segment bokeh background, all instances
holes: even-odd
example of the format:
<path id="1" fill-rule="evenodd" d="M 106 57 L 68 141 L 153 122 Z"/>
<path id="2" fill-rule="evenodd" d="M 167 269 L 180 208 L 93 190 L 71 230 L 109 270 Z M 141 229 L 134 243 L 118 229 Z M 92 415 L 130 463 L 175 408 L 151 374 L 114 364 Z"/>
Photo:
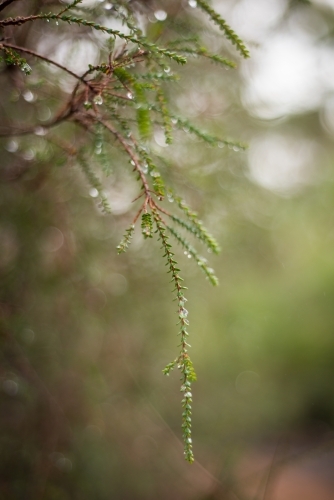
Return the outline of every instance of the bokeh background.
<path id="1" fill-rule="evenodd" d="M 330 500 L 334 498 L 334 151 L 334 2 L 330 0 L 301 1 L 293 0 L 216 0 L 213 5 L 250 47 L 251 59 L 238 62 L 238 69 L 228 71 L 195 57 L 181 72 L 181 80 L 170 87 L 171 107 L 211 133 L 249 143 L 245 152 L 223 147 L 215 149 L 179 133 L 169 148 L 158 131 L 151 146 L 175 165 L 172 178 L 181 194 L 194 206 L 223 248 L 220 256 L 208 256 L 219 278 L 221 287 L 214 290 L 180 248 L 178 256 L 188 290 L 192 356 L 199 380 L 194 386 L 193 434 L 196 462 L 191 466 L 184 462 L 180 426 L 180 398 L 178 374 L 163 377 L 161 369 L 177 355 L 175 307 L 158 243 L 143 240 L 138 230 L 127 254 L 117 257 L 116 247 L 131 219 L 136 188 L 127 164 L 115 148 L 111 163 L 112 171 L 105 184 L 113 215 L 103 216 L 94 202 L 95 195 L 76 166 L 59 147 L 59 136 L 74 141 L 81 132 L 63 124 L 50 139 L 43 127 L 72 85 L 61 73 L 44 66 L 25 80 L 18 70 L 2 68 L 0 75 L 2 125 L 38 123 L 34 136 L 2 138 L 0 202 L 1 341 L 0 376 L 0 500 L 108 500 L 112 499 L 239 500 Z M 22 28 L 21 39 L 48 52 L 49 57 L 73 65 L 77 72 L 99 57 L 99 43 L 93 33 L 68 34 L 55 24 L 46 32 L 41 24 Z M 223 48 L 233 58 L 235 53 L 190 2 L 145 2 L 140 5 L 143 26 L 154 39 L 191 11 L 194 26 L 201 21 L 206 44 L 218 53 Z"/>

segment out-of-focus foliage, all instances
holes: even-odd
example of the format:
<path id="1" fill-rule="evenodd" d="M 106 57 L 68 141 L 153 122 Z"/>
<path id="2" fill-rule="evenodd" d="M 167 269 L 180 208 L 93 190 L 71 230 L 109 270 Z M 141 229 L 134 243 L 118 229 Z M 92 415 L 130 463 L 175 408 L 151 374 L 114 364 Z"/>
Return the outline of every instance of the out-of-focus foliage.
<path id="1" fill-rule="evenodd" d="M 280 498 L 279 492 L 265 487 L 267 472 L 284 475 L 282 463 L 304 464 L 305 455 L 309 464 L 294 478 L 295 485 L 319 476 L 317 469 L 322 464 L 321 486 L 313 498 L 330 499 L 331 453 L 334 414 L 333 373 L 334 344 L 333 335 L 334 263 L 333 254 L 333 85 L 326 71 L 332 55 L 333 10 L 323 2 L 310 7 L 304 2 L 269 1 L 243 2 L 214 2 L 214 7 L 249 43 L 253 57 L 246 63 L 238 63 L 240 71 L 223 71 L 204 58 L 182 68 L 176 87 L 175 117 L 183 110 L 184 119 L 220 138 L 228 134 L 249 143 L 249 152 L 237 152 L 221 141 L 217 150 L 203 144 L 194 133 L 189 145 L 181 131 L 175 135 L 174 145 L 167 147 L 164 137 L 156 131 L 153 136 L 155 152 L 165 161 L 166 171 L 217 238 L 222 249 L 216 268 L 221 288 L 212 290 L 192 264 L 192 255 L 180 246 L 178 258 L 184 269 L 193 328 L 192 350 L 199 380 L 193 390 L 198 403 L 194 416 L 194 448 L 197 459 L 191 469 L 183 462 L 179 430 L 178 376 L 162 377 L 160 369 L 174 357 L 175 304 L 170 303 L 164 266 L 160 263 L 158 243 L 143 239 L 138 227 L 126 254 L 117 255 L 116 249 L 129 222 L 129 214 L 136 189 L 127 170 L 112 168 L 105 189 L 112 213 L 105 217 L 93 203 L 96 191 L 88 187 L 77 166 L 68 164 L 68 154 L 59 147 L 58 140 L 80 142 L 82 134 L 65 125 L 56 141 L 38 142 L 45 122 L 56 107 L 58 95 L 69 91 L 68 83 L 57 71 L 49 85 L 54 90 L 43 97 L 44 87 L 34 80 L 28 91 L 22 83 L 22 73 L 17 67 L 1 71 L 3 117 L 27 123 L 36 117 L 39 124 L 32 144 L 30 136 L 3 138 L 1 182 L 1 418 L 0 499 L 137 499 Z M 183 19 L 161 4 L 144 3 L 141 15 L 150 19 L 147 29 L 157 41 L 173 22 L 183 36 Z M 294 96 L 293 68 L 300 64 L 309 86 L 309 99 L 299 100 L 303 87 Z M 261 63 L 269 60 L 281 71 L 272 82 Z M 111 144 L 107 155 L 116 167 L 123 159 Z M 78 35 L 87 53 L 96 45 L 96 39 Z M 316 79 L 310 60 L 304 61 L 300 46 L 318 62 Z M 204 25 L 202 34 L 208 45 L 218 43 Z M 73 60 L 82 61 L 81 43 L 73 46 Z M 22 27 L 22 36 L 40 38 L 43 34 Z M 61 58 L 64 52 L 51 44 L 47 52 Z M 158 22 L 153 13 L 165 9 L 169 16 Z M 278 58 L 278 40 L 286 48 L 283 59 Z M 258 468 L 254 470 L 244 458 L 249 453 Z M 177 203 L 177 196 L 170 194 L 171 207 Z M 260 479 L 255 491 L 252 482 L 254 475 Z M 278 82 L 284 92 L 274 94 Z M 297 494 L 283 498 L 307 498 Z M 190 126 L 179 121 L 180 129 Z"/>

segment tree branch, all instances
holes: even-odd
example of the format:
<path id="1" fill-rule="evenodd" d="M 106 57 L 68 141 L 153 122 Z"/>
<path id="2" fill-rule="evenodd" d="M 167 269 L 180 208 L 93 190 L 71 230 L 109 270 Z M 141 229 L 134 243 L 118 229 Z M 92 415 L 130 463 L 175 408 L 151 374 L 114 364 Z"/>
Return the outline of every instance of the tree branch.
<path id="1" fill-rule="evenodd" d="M 4 0 L 2 4 L 0 6 L 0 11 L 4 10 L 7 7 L 12 3 L 15 1 L 18 1 L 16 0 Z"/>
<path id="2" fill-rule="evenodd" d="M 83 81 L 83 77 L 76 74 L 64 66 L 56 62 L 51 60 L 45 56 L 42 55 L 30 49 L 29 49 L 5 42 L 2 41 L 0 45 L 0 51 L 4 47 L 28 54 L 40 59 L 61 69 L 69 74 L 76 79 L 82 81 L 82 82 L 90 87 L 90 84 L 84 80 Z"/>

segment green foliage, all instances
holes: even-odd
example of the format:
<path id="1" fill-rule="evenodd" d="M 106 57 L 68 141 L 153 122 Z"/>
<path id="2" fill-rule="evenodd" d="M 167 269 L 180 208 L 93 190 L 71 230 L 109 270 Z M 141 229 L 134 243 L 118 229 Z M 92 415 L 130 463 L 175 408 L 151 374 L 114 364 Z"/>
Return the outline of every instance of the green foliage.
<path id="1" fill-rule="evenodd" d="M 88 161 L 84 156 L 84 155 L 80 153 L 77 156 L 78 165 L 80 166 L 88 181 L 92 189 L 95 189 L 97 193 L 97 199 L 99 200 L 99 204 L 103 212 L 107 214 L 111 213 L 111 210 L 105 194 L 104 194 L 102 185 L 100 181 L 97 177 L 93 169 L 90 165 Z"/>
<path id="2" fill-rule="evenodd" d="M 160 112 L 162 116 L 166 144 L 171 144 L 172 142 L 172 126 L 170 113 L 167 104 L 165 96 L 160 87 L 157 92 L 157 101 L 158 109 Z"/>
<path id="3" fill-rule="evenodd" d="M 205 258 L 201 257 L 193 246 L 186 240 L 172 227 L 166 226 L 169 231 L 174 237 L 182 246 L 185 250 L 186 255 L 193 258 L 197 263 L 206 275 L 209 280 L 214 286 L 218 286 L 218 279 L 215 275 L 213 269 L 207 266 L 207 262 Z"/>
<path id="4" fill-rule="evenodd" d="M 54 138 L 58 145 L 77 162 L 98 200 L 103 212 L 111 212 L 104 186 L 100 179 L 99 169 L 110 176 L 121 156 L 126 158 L 139 184 L 136 213 L 117 249 L 118 253 L 124 253 L 130 244 L 137 221 L 141 220 L 141 231 L 144 239 L 152 239 L 155 233 L 161 243 L 178 305 L 177 312 L 179 323 L 180 351 L 176 359 L 167 365 L 163 371 L 167 376 L 176 365 L 181 373 L 181 390 L 184 394 L 182 401 L 182 424 L 185 458 L 190 463 L 194 461 L 191 433 L 191 383 L 197 379 L 188 351 L 188 312 L 185 308 L 184 285 L 168 233 L 197 264 L 213 285 L 218 285 L 218 279 L 205 260 L 179 230 L 187 232 L 205 244 L 208 250 L 216 254 L 221 250 L 218 244 L 195 213 L 170 184 L 171 175 L 158 166 L 161 162 L 152 145 L 152 134 L 158 130 L 163 131 L 166 145 L 172 144 L 174 130 L 182 129 L 186 134 L 192 134 L 212 146 L 226 145 L 236 150 L 245 149 L 241 143 L 217 138 L 201 130 L 186 119 L 172 114 L 168 100 L 168 86 L 180 78 L 174 71 L 176 64 L 183 66 L 188 62 L 186 56 L 202 56 L 227 68 L 235 68 L 234 62 L 219 54 L 212 54 L 204 46 L 199 35 L 173 39 L 170 34 L 164 39 L 162 25 L 158 44 L 142 34 L 133 2 L 114 1 L 109 14 L 125 26 L 124 30 L 113 29 L 98 23 L 104 8 L 98 5 L 91 9 L 82 8 L 80 0 L 75 0 L 59 12 L 45 12 L 0 20 L 0 27 L 14 31 L 17 26 L 43 20 L 50 26 L 54 20 L 57 26 L 66 23 L 85 33 L 89 30 L 110 36 L 108 41 L 101 39 L 100 61 L 96 66 L 88 63 L 84 74 L 77 74 L 70 65 L 63 65 L 30 48 L 9 43 L 5 37 L 0 45 L 6 64 L 18 66 L 28 75 L 32 69 L 19 53 L 34 61 L 37 68 L 43 74 L 44 69 L 40 62 L 53 65 L 76 80 L 69 99 L 66 93 L 63 105 L 45 124 L 46 130 L 53 129 L 55 135 L 64 122 L 73 124 L 80 129 L 81 135 L 75 150 L 71 141 L 65 144 Z M 248 57 L 249 53 L 242 41 L 219 15 L 203 0 L 197 0 L 197 6 L 208 14 L 242 55 Z M 166 210 L 163 204 L 166 191 L 183 213 L 186 220 Z M 24 130 L 14 126 L 7 135 L 15 135 L 15 130 L 20 130 L 24 134 L 34 134 L 37 124 Z M 112 149 L 118 151 L 117 162 L 113 161 Z M 167 66 L 166 61 L 173 67 Z"/>
<path id="5" fill-rule="evenodd" d="M 221 147 L 226 146 L 232 149 L 237 152 L 244 150 L 248 147 L 244 143 L 216 137 L 211 135 L 195 126 L 195 125 L 188 120 L 172 115 L 172 120 L 173 118 L 176 127 L 184 132 L 193 134 L 205 142 L 213 146 L 217 146 Z"/>
<path id="6" fill-rule="evenodd" d="M 127 230 L 126 228 L 125 234 L 119 245 L 117 246 L 118 254 L 126 252 L 131 242 L 131 241 L 135 227 L 135 225 L 131 225 Z"/>
<path id="7" fill-rule="evenodd" d="M 146 212 L 147 213 L 142 213 L 141 224 L 142 233 L 145 239 L 148 238 L 152 238 L 153 236 L 152 231 L 153 233 L 153 227 L 151 214 Z"/>
<path id="8" fill-rule="evenodd" d="M 250 55 L 248 50 L 243 42 L 237 35 L 220 15 L 212 9 L 208 3 L 204 0 L 197 0 L 197 6 L 202 10 L 208 14 L 211 19 L 224 33 L 226 37 L 232 44 L 236 46 L 237 49 L 244 58 L 248 58 Z"/>
<path id="9" fill-rule="evenodd" d="M 4 57 L 0 57 L 0 62 L 4 61 L 8 66 L 17 66 L 22 70 L 25 75 L 30 75 L 32 71 L 32 69 L 24 58 L 20 57 L 18 53 L 12 49 L 4 47 L 2 49 L 4 53 Z"/>
<path id="10" fill-rule="evenodd" d="M 168 44 L 186 55 L 195 56 L 200 56 L 205 57 L 212 61 L 228 68 L 236 68 L 236 63 L 228 59 L 217 54 L 211 54 L 205 46 L 201 45 L 200 40 L 196 37 L 185 37 L 171 42 Z"/>
<path id="11" fill-rule="evenodd" d="M 150 138 L 152 133 L 152 126 L 150 113 L 144 89 L 146 87 L 138 82 L 134 85 L 135 95 L 135 100 L 137 104 L 136 120 L 138 125 L 138 129 L 140 137 L 144 140 Z"/>
<path id="12" fill-rule="evenodd" d="M 192 449 L 191 424 L 192 396 L 191 391 L 191 383 L 196 380 L 196 375 L 191 361 L 189 357 L 187 347 L 191 347 L 187 342 L 189 334 L 187 330 L 189 323 L 187 318 L 188 312 L 185 307 L 186 300 L 183 290 L 187 289 L 182 284 L 183 280 L 179 274 L 180 270 L 176 261 L 175 256 L 171 249 L 172 247 L 168 241 L 169 239 L 166 234 L 165 225 L 155 207 L 152 212 L 157 227 L 156 232 L 164 250 L 164 256 L 167 261 L 168 272 L 172 277 L 171 281 L 174 286 L 173 292 L 175 292 L 178 305 L 178 314 L 180 329 L 179 333 L 180 337 L 180 354 L 176 361 L 169 363 L 163 371 L 167 376 L 176 363 L 178 368 L 181 372 L 181 383 L 182 381 L 181 391 L 186 390 L 182 402 L 183 411 L 182 416 L 182 423 L 185 459 L 190 463 L 194 462 L 194 457 Z"/>
<path id="13" fill-rule="evenodd" d="M 216 253 L 216 254 L 220 252 L 220 248 L 217 242 L 213 236 L 207 231 L 202 222 L 198 218 L 198 214 L 194 211 L 179 197 L 175 197 L 179 207 L 184 213 L 187 217 L 190 223 L 185 222 L 178 217 L 174 215 L 172 217 L 173 220 L 193 234 L 199 239 L 203 241 L 212 252 Z"/>

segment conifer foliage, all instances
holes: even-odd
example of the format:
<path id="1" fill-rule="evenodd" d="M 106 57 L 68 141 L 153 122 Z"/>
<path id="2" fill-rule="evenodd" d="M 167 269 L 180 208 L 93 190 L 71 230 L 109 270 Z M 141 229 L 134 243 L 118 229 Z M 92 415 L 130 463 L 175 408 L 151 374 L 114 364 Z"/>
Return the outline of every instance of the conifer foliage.
<path id="1" fill-rule="evenodd" d="M 194 212 L 177 192 L 177 187 L 166 184 L 163 174 L 164 160 L 152 152 L 151 143 L 154 130 L 162 129 L 167 146 L 173 143 L 173 132 L 180 129 L 211 145 L 227 144 L 237 149 L 243 148 L 242 144 L 214 137 L 200 130 L 187 120 L 172 113 L 166 95 L 167 86 L 178 78 L 177 66 L 185 65 L 192 56 L 207 58 L 223 67 L 235 67 L 235 62 L 220 54 L 214 54 L 201 43 L 201 29 L 195 34 L 191 19 L 202 11 L 203 23 L 209 20 L 220 29 L 223 35 L 244 58 L 249 56 L 246 46 L 220 15 L 204 0 L 190 0 L 189 4 L 178 3 L 183 12 L 183 23 L 189 22 L 189 35 L 182 25 L 168 23 L 169 3 L 119 0 L 86 4 L 83 0 L 75 0 L 70 3 L 41 3 L 40 10 L 36 12 L 36 5 L 29 1 L 23 3 L 12 0 L 4 0 L 0 5 L 2 34 L 0 43 L 2 71 L 19 68 L 24 75 L 26 88 L 35 84 L 35 93 L 43 92 L 43 83 L 37 85 L 49 67 L 56 67 L 73 81 L 71 93 L 64 93 L 61 97 L 63 101 L 41 128 L 38 123 L 12 122 L 1 125 L 0 136 L 5 137 L 31 136 L 33 140 L 51 142 L 66 153 L 71 163 L 79 166 L 91 187 L 95 192 L 101 208 L 107 214 L 110 210 L 101 177 L 109 174 L 114 167 L 110 146 L 123 152 L 124 162 L 138 180 L 138 195 L 134 203 L 135 212 L 117 248 L 119 254 L 125 253 L 130 245 L 136 225 L 140 225 L 144 239 L 158 238 L 176 298 L 180 340 L 178 356 L 162 370 L 167 376 L 176 366 L 181 374 L 182 408 L 182 425 L 185 459 L 191 463 L 195 460 L 192 449 L 191 424 L 192 399 L 191 386 L 196 376 L 188 351 L 188 312 L 186 308 L 185 288 L 174 248 L 174 242 L 182 247 L 184 252 L 193 258 L 213 285 L 219 284 L 214 271 L 188 240 L 187 235 L 195 237 L 213 253 L 219 253 L 219 245 Z M 62 32 L 76 33 L 95 32 L 101 49 L 98 64 L 88 62 L 83 74 L 77 74 L 69 64 L 61 64 L 47 55 L 40 45 L 24 44 L 24 26 L 31 23 L 48 25 L 50 31 L 55 26 L 63 25 Z M 82 129 L 84 140 L 75 144 L 66 141 L 59 130 L 69 122 Z M 160 27 L 157 40 L 145 34 L 143 23 L 151 16 Z M 174 203 L 175 211 L 168 211 L 163 202 L 166 197 Z M 162 35 L 166 24 L 166 36 Z"/>

